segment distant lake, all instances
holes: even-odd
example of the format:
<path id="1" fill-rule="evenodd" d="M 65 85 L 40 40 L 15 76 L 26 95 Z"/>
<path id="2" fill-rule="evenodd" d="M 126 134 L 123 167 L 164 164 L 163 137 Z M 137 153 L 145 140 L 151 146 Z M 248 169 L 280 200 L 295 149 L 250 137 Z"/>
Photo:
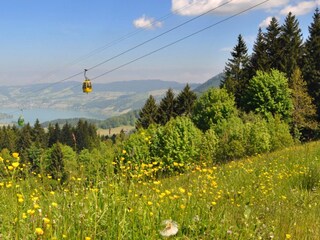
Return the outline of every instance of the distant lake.
<path id="1" fill-rule="evenodd" d="M 92 113 L 91 112 L 79 111 L 66 110 L 50 109 L 24 109 L 21 113 L 21 110 L 17 109 L 4 108 L 0 108 L 0 123 L 17 123 L 18 118 L 22 114 L 25 120 L 25 123 L 29 122 L 32 126 L 36 120 L 37 119 L 39 119 L 40 123 L 53 120 L 60 119 L 82 118 L 86 118 L 102 120 L 107 118 L 106 116 Z M 1 115 L 6 114 L 12 116 L 12 118 L 5 118 Z"/>

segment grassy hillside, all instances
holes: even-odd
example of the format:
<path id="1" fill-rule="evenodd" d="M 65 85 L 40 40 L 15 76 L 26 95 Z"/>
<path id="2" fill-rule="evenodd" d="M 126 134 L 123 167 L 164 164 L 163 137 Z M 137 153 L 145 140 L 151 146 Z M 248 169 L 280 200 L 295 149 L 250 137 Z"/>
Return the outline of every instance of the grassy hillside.
<path id="1" fill-rule="evenodd" d="M 218 166 L 197 166 L 190 172 L 173 177 L 143 181 L 132 181 L 127 175 L 113 175 L 112 170 L 112 162 L 107 163 L 109 172 L 103 179 L 97 179 L 89 185 L 85 175 L 72 176 L 71 185 L 50 187 L 50 176 L 29 176 L 27 172 L 24 178 L 15 178 L 18 168 L 9 169 L 11 178 L 0 180 L 0 216 L 1 222 L 0 239 L 153 239 L 162 239 L 162 235 L 174 233 L 177 227 L 178 231 L 172 239 L 300 239 L 320 239 L 320 189 L 320 141 L 308 144 L 294 147 L 270 154 L 241 160 Z M 9 162 L 0 157 L 2 168 Z M 153 164 L 144 166 L 146 172 L 153 168 Z"/>

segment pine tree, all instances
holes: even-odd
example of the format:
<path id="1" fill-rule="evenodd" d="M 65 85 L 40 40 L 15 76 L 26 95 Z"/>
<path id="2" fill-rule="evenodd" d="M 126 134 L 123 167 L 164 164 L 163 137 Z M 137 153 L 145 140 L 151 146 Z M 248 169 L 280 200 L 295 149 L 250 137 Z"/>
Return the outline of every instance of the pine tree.
<path id="1" fill-rule="evenodd" d="M 54 146 L 52 145 L 56 143 L 61 141 L 60 140 L 61 131 L 60 127 L 58 123 L 56 123 L 55 126 L 53 126 L 50 124 L 49 123 L 48 130 L 48 145 L 49 147 Z"/>
<path id="2" fill-rule="evenodd" d="M 140 110 L 138 119 L 136 123 L 136 127 L 139 128 L 143 127 L 142 128 L 146 129 L 152 124 L 156 123 L 157 119 L 157 116 L 158 106 L 157 106 L 155 98 L 151 95 L 150 95 L 142 109 Z"/>
<path id="3" fill-rule="evenodd" d="M 278 21 L 275 17 L 273 17 L 269 25 L 266 30 L 268 31 L 264 34 L 264 36 L 266 43 L 266 50 L 268 62 L 267 66 L 265 70 L 269 71 L 271 69 L 278 69 L 279 71 L 281 64 L 281 51 L 282 47 L 280 41 L 280 36 L 281 28 Z"/>
<path id="4" fill-rule="evenodd" d="M 299 22 L 291 12 L 289 12 L 282 27 L 281 28 L 280 41 L 282 48 L 280 71 L 285 72 L 289 80 L 289 87 L 291 84 L 291 77 L 295 69 L 299 67 L 299 62 L 301 62 L 302 54 L 302 37 L 301 30 L 299 27 Z"/>
<path id="5" fill-rule="evenodd" d="M 16 145 L 18 133 L 17 132 L 14 128 L 13 126 L 12 128 L 9 126 L 3 126 L 0 130 L 0 149 L 4 149 L 5 148 L 12 152 L 16 151 Z"/>
<path id="6" fill-rule="evenodd" d="M 31 146 L 32 142 L 32 129 L 29 123 L 25 125 L 20 129 L 19 137 L 17 141 L 17 150 L 20 154 L 21 155 L 21 159 L 26 162 L 28 161 L 28 154 L 27 149 Z"/>
<path id="7" fill-rule="evenodd" d="M 176 104 L 175 111 L 177 115 L 182 116 L 182 115 L 186 116 L 190 116 L 196 100 L 197 99 L 197 95 L 191 90 L 189 84 L 186 84 L 185 88 L 177 95 L 176 100 Z"/>
<path id="8" fill-rule="evenodd" d="M 50 162 L 47 168 L 48 173 L 52 176 L 52 178 L 56 180 L 60 179 L 60 182 L 63 183 L 66 179 L 66 173 L 64 167 L 63 154 L 60 143 L 56 143 L 52 146 L 50 156 Z"/>
<path id="9" fill-rule="evenodd" d="M 61 130 L 61 135 L 60 139 L 62 144 L 65 144 L 69 146 L 74 148 L 75 146 L 75 138 L 74 131 L 69 123 L 65 123 L 67 124 L 64 124 Z"/>
<path id="10" fill-rule="evenodd" d="M 173 91 L 171 88 L 169 88 L 165 96 L 160 102 L 157 115 L 157 123 L 164 125 L 172 118 L 176 117 L 175 109 L 176 103 L 175 104 L 176 100 Z"/>
<path id="11" fill-rule="evenodd" d="M 248 50 L 246 44 L 243 39 L 241 35 L 239 35 L 237 45 L 233 49 L 231 53 L 232 58 L 227 60 L 229 61 L 226 64 L 224 72 L 225 72 L 225 77 L 221 85 L 222 87 L 226 88 L 227 91 L 235 96 L 236 104 L 241 107 L 241 100 L 243 92 L 246 87 L 249 80 L 248 71 L 250 60 L 248 54 Z"/>
<path id="12" fill-rule="evenodd" d="M 250 74 L 249 79 L 250 79 L 255 75 L 258 70 L 263 71 L 267 71 L 268 69 L 268 57 L 266 51 L 266 44 L 263 32 L 262 32 L 261 28 L 259 28 L 256 40 L 253 47 L 253 51 L 250 62 L 251 62 L 250 67 Z"/>
<path id="13" fill-rule="evenodd" d="M 47 137 L 44 130 L 41 125 L 38 119 L 36 119 L 36 121 L 32 130 L 32 140 L 36 145 L 36 146 L 44 148 L 47 146 L 47 141 L 48 143 Z"/>
<path id="14" fill-rule="evenodd" d="M 317 107 L 317 111 L 318 119 L 320 119 L 320 60 L 319 62 L 320 56 L 320 15 L 318 7 L 315 11 L 313 18 L 313 21 L 309 27 L 309 36 L 305 43 L 305 53 L 303 69 L 303 73 L 304 79 L 307 83 L 309 94 L 314 98 L 314 103 Z"/>

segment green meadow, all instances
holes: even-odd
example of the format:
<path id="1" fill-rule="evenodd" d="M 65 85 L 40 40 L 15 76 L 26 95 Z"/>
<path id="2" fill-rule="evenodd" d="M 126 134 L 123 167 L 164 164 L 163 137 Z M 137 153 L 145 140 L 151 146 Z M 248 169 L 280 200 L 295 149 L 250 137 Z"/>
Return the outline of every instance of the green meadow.
<path id="1" fill-rule="evenodd" d="M 130 178 L 124 174 L 110 174 L 89 181 L 82 175 L 72 177 L 67 184 L 53 185 L 50 175 L 33 174 L 25 171 L 17 152 L 6 158 L 1 157 L 1 168 L 5 168 L 7 172 L 6 178 L 0 178 L 0 239 L 147 239 L 164 239 L 163 233 L 170 228 L 168 222 L 174 223 L 178 230 L 174 236 L 168 236 L 173 239 L 320 239 L 320 194 L 319 190 L 320 178 L 320 142 L 313 142 L 262 155 L 252 157 L 217 165 L 195 164 L 187 171 L 176 176 L 163 178 L 139 180 Z M 146 173 L 153 168 L 153 163 L 143 167 Z M 113 163 L 109 162 L 111 168 Z"/>

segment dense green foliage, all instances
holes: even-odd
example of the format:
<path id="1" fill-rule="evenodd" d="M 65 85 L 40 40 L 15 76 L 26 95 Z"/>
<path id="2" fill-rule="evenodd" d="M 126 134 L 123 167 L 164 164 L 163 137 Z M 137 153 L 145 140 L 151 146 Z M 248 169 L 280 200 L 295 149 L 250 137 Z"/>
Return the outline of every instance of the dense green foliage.
<path id="1" fill-rule="evenodd" d="M 269 73 L 258 71 L 257 72 L 256 76 L 251 79 L 248 84 L 245 95 L 245 105 L 247 111 L 253 111 L 257 113 L 263 114 L 265 117 L 269 114 L 275 115 L 278 114 L 284 119 L 288 120 L 291 116 L 293 107 L 292 102 L 291 95 L 291 91 L 288 85 L 288 81 L 284 74 L 277 70 L 273 70 Z"/>
<path id="2" fill-rule="evenodd" d="M 211 88 L 206 92 L 201 95 L 196 102 L 193 110 L 192 119 L 198 128 L 204 131 L 208 130 L 213 125 L 224 119 L 228 119 L 237 113 L 237 108 L 236 110 L 235 102 L 233 96 L 229 94 L 225 89 L 221 89 Z"/>

